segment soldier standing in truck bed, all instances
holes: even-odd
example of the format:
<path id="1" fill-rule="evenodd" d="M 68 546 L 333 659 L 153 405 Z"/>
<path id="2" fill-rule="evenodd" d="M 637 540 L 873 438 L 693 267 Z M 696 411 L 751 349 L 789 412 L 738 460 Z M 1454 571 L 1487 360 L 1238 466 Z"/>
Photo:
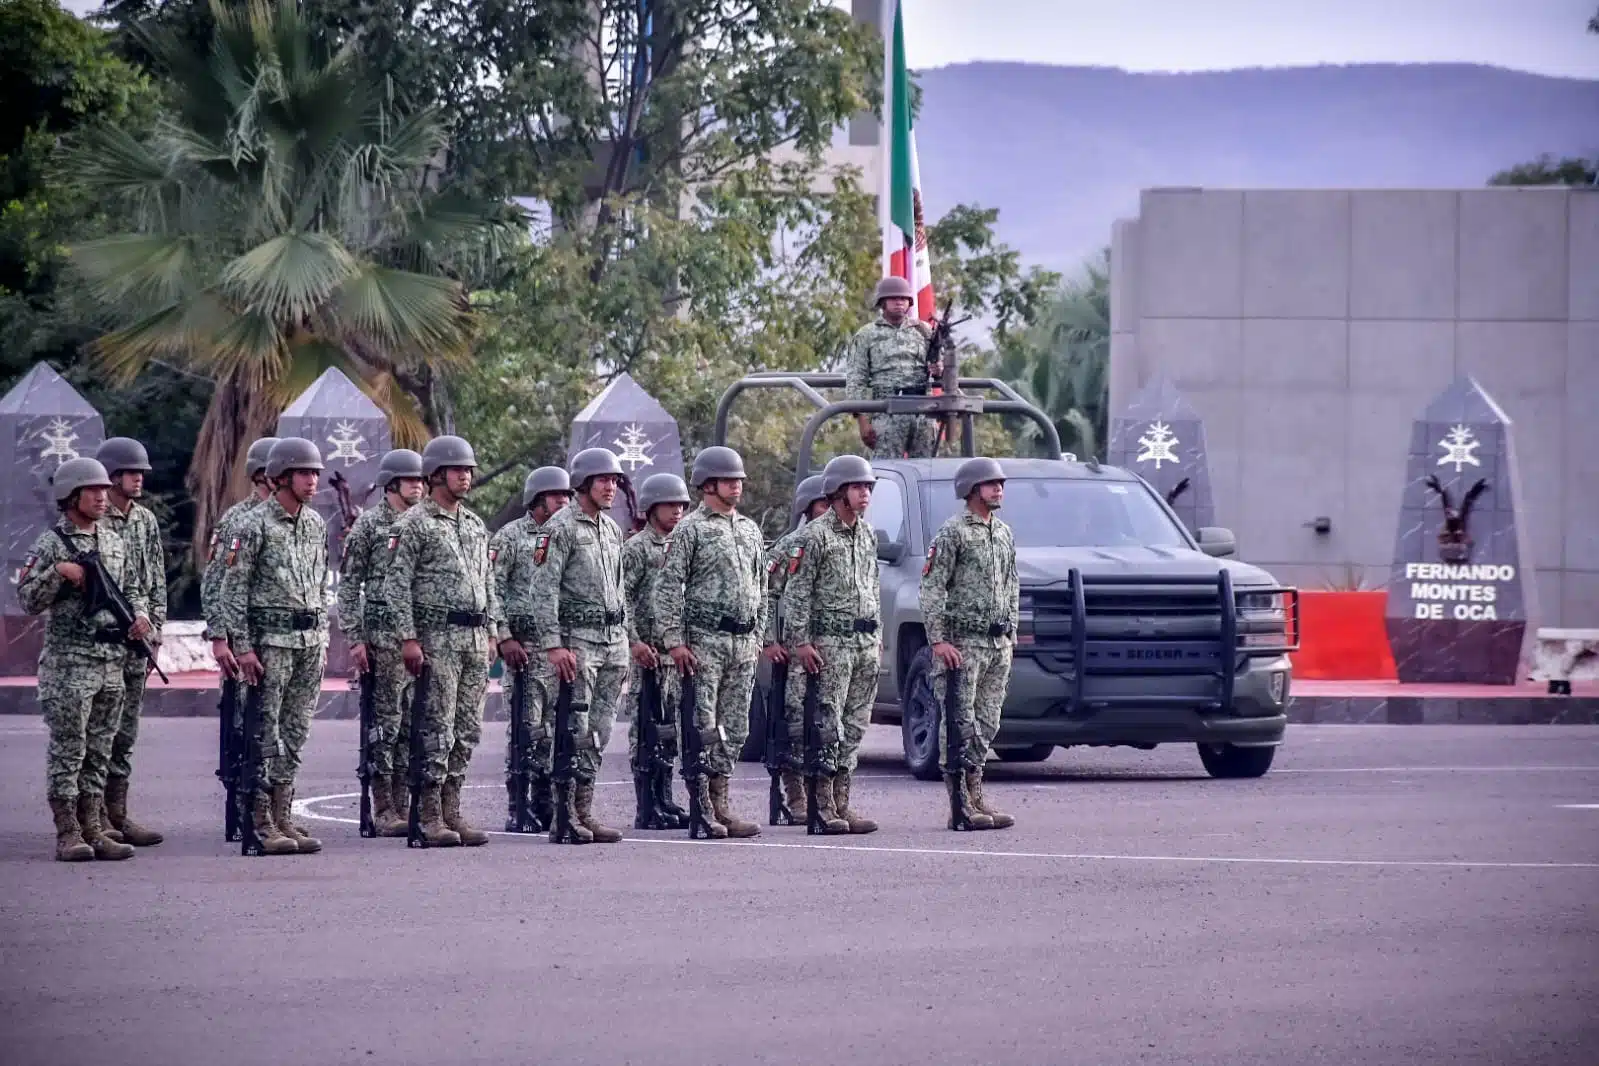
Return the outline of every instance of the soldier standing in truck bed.
<path id="1" fill-rule="evenodd" d="M 928 394 L 930 377 L 927 353 L 933 330 L 910 312 L 915 300 L 906 279 L 890 275 L 879 282 L 872 298 L 880 316 L 852 336 L 846 348 L 845 396 L 852 400 L 882 400 L 897 396 L 922 396 Z M 938 444 L 938 419 L 914 414 L 856 414 L 860 438 L 875 458 L 932 457 Z"/>

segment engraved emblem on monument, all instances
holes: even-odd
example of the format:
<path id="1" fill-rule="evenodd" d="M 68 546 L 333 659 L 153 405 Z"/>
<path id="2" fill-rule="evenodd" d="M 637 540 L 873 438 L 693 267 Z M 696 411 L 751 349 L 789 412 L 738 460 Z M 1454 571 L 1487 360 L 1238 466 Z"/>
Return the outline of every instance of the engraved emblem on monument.
<path id="1" fill-rule="evenodd" d="M 612 443 L 622 450 L 618 453 L 619 463 L 627 468 L 630 474 L 642 465 L 653 465 L 653 458 L 647 453 L 653 447 L 653 443 L 637 423 L 627 425 Z"/>
<path id="2" fill-rule="evenodd" d="M 1179 442 L 1169 427 L 1162 422 L 1156 421 L 1150 425 L 1147 434 L 1138 438 L 1138 442 L 1143 449 L 1135 459 L 1135 463 L 1153 462 L 1158 471 L 1162 462 L 1178 463 L 1179 459 L 1173 449 Z"/>
<path id="3" fill-rule="evenodd" d="M 568 443 L 568 457 L 589 447 L 604 447 L 615 452 L 630 484 L 618 494 L 609 513 L 626 534 L 633 529 L 635 518 L 632 502 L 638 483 L 651 474 L 662 472 L 684 475 L 682 448 L 676 419 L 626 372 L 618 375 L 574 418 Z"/>
<path id="4" fill-rule="evenodd" d="M 326 439 L 336 449 L 326 456 L 328 462 L 342 458 L 347 466 L 367 461 L 370 457 L 360 451 L 358 446 L 366 442 L 353 422 L 339 421 L 334 430 Z"/>
<path id="5" fill-rule="evenodd" d="M 37 434 L 38 438 L 46 443 L 47 447 L 39 453 L 40 460 L 54 458 L 58 467 L 64 462 L 81 457 L 79 452 L 71 445 L 78 439 L 78 435 L 72 431 L 71 425 L 66 419 L 56 418 L 51 420 L 48 426 Z"/>
<path id="6" fill-rule="evenodd" d="M 1181 396 L 1169 380 L 1156 377 L 1136 393 L 1125 409 L 1115 414 L 1110 423 L 1110 441 L 1106 453 L 1109 463 L 1132 471 L 1161 496 L 1190 531 L 1215 524 L 1204 425 L 1197 411 Z"/>
<path id="7" fill-rule="evenodd" d="M 1438 442 L 1446 454 L 1436 462 L 1438 466 L 1453 465 L 1456 473 L 1460 473 L 1467 464 L 1480 468 L 1482 462 L 1473 454 L 1480 445 L 1469 427 L 1462 425 L 1454 425 L 1444 439 Z"/>

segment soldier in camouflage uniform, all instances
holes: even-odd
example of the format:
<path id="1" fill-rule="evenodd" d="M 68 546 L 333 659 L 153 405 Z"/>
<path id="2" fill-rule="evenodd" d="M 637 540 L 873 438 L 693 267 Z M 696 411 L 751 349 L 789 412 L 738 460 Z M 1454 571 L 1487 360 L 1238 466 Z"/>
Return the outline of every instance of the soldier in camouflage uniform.
<path id="1" fill-rule="evenodd" d="M 592 808 L 596 781 L 612 731 L 629 662 L 623 582 L 621 530 L 608 514 L 624 475 L 616 454 L 599 446 L 578 452 L 571 461 L 570 478 L 575 490 L 575 505 L 557 512 L 538 536 L 532 557 L 535 565 L 532 596 L 538 645 L 560 682 L 572 684 L 570 720 L 574 752 L 571 788 L 558 779 L 557 803 L 564 803 L 578 842 L 618 842 L 623 834 L 595 819 Z"/>
<path id="2" fill-rule="evenodd" d="M 880 596 L 875 532 L 863 519 L 876 479 L 869 462 L 856 455 L 843 455 L 830 460 L 821 475 L 830 510 L 805 527 L 805 534 L 788 548 L 788 576 L 781 603 L 794 652 L 793 658 L 807 674 L 818 677 L 819 741 L 815 774 L 807 779 L 828 832 L 871 833 L 878 825 L 850 808 L 852 778 L 875 698 L 881 647 L 879 624 Z"/>
<path id="3" fill-rule="evenodd" d="M 408 449 L 393 449 L 381 457 L 377 483 L 383 487 L 383 497 L 377 506 L 362 511 L 345 535 L 337 599 L 339 623 L 349 644 L 351 658 L 358 674 L 372 673 L 375 741 L 372 747 L 372 793 L 374 826 L 380 837 L 406 837 L 408 800 L 404 759 L 408 751 L 409 709 L 412 682 L 400 655 L 400 644 L 384 600 L 384 580 L 390 559 L 389 539 L 397 519 L 420 501 L 426 489 L 420 454 Z"/>
<path id="4" fill-rule="evenodd" d="M 164 551 L 158 522 L 153 512 L 138 502 L 142 498 L 144 477 L 152 469 L 145 447 L 138 441 L 124 437 L 106 439 L 95 455 L 112 478 L 106 522 L 123 539 L 131 572 L 137 572 L 147 597 L 151 624 L 150 645 L 158 650 L 166 618 L 167 594 Z M 109 762 L 102 822 L 110 825 L 107 836 L 140 847 L 159 845 L 163 835 L 142 825 L 127 814 L 132 749 L 136 743 L 146 683 L 153 662 L 130 649 L 124 664 L 124 695 L 120 724 Z"/>
<path id="5" fill-rule="evenodd" d="M 1001 710 L 1006 697 L 1019 614 L 1019 583 L 1014 542 L 1010 528 L 995 515 L 1003 501 L 1005 476 L 998 461 L 980 456 L 960 464 L 953 483 L 966 508 L 943 523 L 927 553 L 920 586 L 920 603 L 932 655 L 931 684 L 943 714 L 954 714 L 965 751 L 956 753 L 965 773 L 944 773 L 952 807 L 950 829 L 955 829 L 953 808 L 969 804 L 972 829 L 1009 828 L 1015 819 L 988 804 L 983 792 L 984 766 L 1000 724 Z M 944 708 L 947 672 L 960 669 L 956 708 Z M 947 766 L 946 729 L 938 729 L 940 764 Z"/>
<path id="6" fill-rule="evenodd" d="M 766 554 L 767 585 L 763 655 L 774 665 L 791 662 L 794 646 L 781 620 L 782 598 L 788 574 L 789 551 L 805 532 L 808 523 L 827 513 L 829 504 L 822 487 L 822 476 L 818 474 L 802 479 L 794 496 L 791 521 L 799 523 L 770 547 Z M 791 741 L 781 774 L 787 809 L 798 817 L 806 802 L 802 769 L 804 672 L 790 666 L 784 694 L 785 728 Z"/>
<path id="7" fill-rule="evenodd" d="M 701 733 L 705 774 L 696 783 L 700 804 L 714 812 L 708 821 L 712 837 L 752 837 L 761 833 L 758 825 L 735 816 L 730 806 L 729 779 L 749 732 L 749 712 L 761 637 L 765 629 L 765 576 L 763 535 L 754 521 L 736 512 L 746 476 L 741 457 L 729 447 L 713 446 L 698 452 L 691 471 L 691 484 L 700 493 L 701 505 L 681 520 L 668 542 L 665 563 L 651 599 L 664 646 L 681 673 L 694 675 L 696 685 L 696 721 Z"/>
<path id="8" fill-rule="evenodd" d="M 487 526 L 465 503 L 477 465 L 470 444 L 458 436 L 441 436 L 427 443 L 421 456 L 430 494 L 397 521 L 389 540 L 392 558 L 383 588 L 408 672 L 419 677 L 425 664 L 430 668 L 426 692 L 426 719 L 411 726 L 423 729 L 426 756 L 420 805 L 421 831 L 430 846 L 484 845 L 488 836 L 464 820 L 460 810 L 461 793 L 473 751 L 480 740 L 489 669 L 498 643 L 508 636 L 489 560 Z"/>
<path id="9" fill-rule="evenodd" d="M 674 802 L 672 794 L 672 763 L 679 753 L 677 709 L 681 693 L 676 669 L 661 669 L 664 652 L 661 629 L 653 614 L 653 587 L 664 565 L 667 542 L 691 501 L 685 482 L 674 474 L 658 473 L 646 478 L 639 489 L 638 503 L 646 524 L 625 542 L 623 550 L 624 593 L 627 611 L 627 632 L 632 660 L 628 683 L 635 712 L 629 734 L 630 765 L 635 779 L 636 806 L 635 829 L 669 829 L 686 827 L 686 812 Z M 649 767 L 640 765 L 641 716 L 645 713 L 642 699 L 645 671 L 653 671 L 657 680 L 661 704 L 657 727 L 663 765 Z"/>
<path id="10" fill-rule="evenodd" d="M 880 280 L 873 297 L 880 317 L 854 334 L 846 348 L 845 396 L 852 400 L 884 399 L 904 395 L 927 395 L 929 387 L 927 352 L 932 333 L 930 327 L 910 313 L 915 300 L 906 279 L 891 276 Z M 875 458 L 929 457 L 935 454 L 938 435 L 938 419 L 918 415 L 856 414 L 861 439 Z"/>
<path id="11" fill-rule="evenodd" d="M 538 645 L 533 601 L 534 551 L 541 533 L 551 517 L 569 503 L 572 495 L 569 474 L 562 467 L 547 466 L 534 469 L 524 482 L 523 501 L 528 513 L 502 526 L 489 543 L 496 591 L 506 617 L 509 637 L 500 643 L 500 654 L 509 671 L 526 670 L 526 711 L 529 765 L 525 766 L 533 815 L 544 829 L 550 828 L 553 818 L 551 783 L 552 731 L 546 719 L 556 695 L 555 675 Z M 506 831 L 513 831 L 521 798 L 514 793 L 509 736 L 513 724 L 508 717 L 508 741 L 506 771 L 508 806 Z M 512 684 L 509 679 L 501 685 L 508 693 Z"/>
<path id="12" fill-rule="evenodd" d="M 237 677 L 235 656 L 228 647 L 218 611 L 217 595 L 222 583 L 225 570 L 222 547 L 231 539 L 232 526 L 272 496 L 273 488 L 265 473 L 269 454 L 278 437 L 264 437 L 250 444 L 246 458 L 246 473 L 252 485 L 252 494 L 228 508 L 214 525 L 209 544 L 207 561 L 201 575 L 201 609 L 213 655 L 224 675 L 231 678 Z"/>
<path id="13" fill-rule="evenodd" d="M 275 494 L 235 524 L 227 543 L 217 609 L 244 683 L 260 689 L 259 730 L 253 742 L 264 787 L 251 799 L 254 828 L 266 854 L 316 853 L 322 845 L 292 821 L 290 814 L 300 759 L 319 696 L 326 659 L 328 558 L 326 523 L 309 504 L 317 490 L 323 465 L 319 449 L 305 438 L 285 437 L 273 445 L 265 469 Z"/>
<path id="14" fill-rule="evenodd" d="M 127 859 L 135 848 L 106 836 L 102 815 L 107 768 L 121 715 L 126 639 L 142 639 L 152 632 L 141 576 L 131 565 L 122 540 L 104 521 L 111 479 L 97 460 L 77 457 L 60 465 L 51 481 L 61 519 L 37 538 L 16 577 L 18 602 L 26 613 L 47 616 L 38 673 L 38 695 L 50 738 L 47 750 L 47 796 L 56 828 L 56 859 L 66 861 Z M 118 632 L 109 610 L 85 616 L 83 566 L 71 560 L 87 552 L 98 552 L 108 576 L 122 588 L 138 618 L 127 634 Z"/>

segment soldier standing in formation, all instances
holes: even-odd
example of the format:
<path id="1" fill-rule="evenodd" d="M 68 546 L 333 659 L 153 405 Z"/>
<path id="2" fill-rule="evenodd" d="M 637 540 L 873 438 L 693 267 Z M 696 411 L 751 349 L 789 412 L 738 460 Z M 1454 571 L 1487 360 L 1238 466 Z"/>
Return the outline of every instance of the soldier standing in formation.
<path id="1" fill-rule="evenodd" d="M 806 533 L 790 546 L 782 608 L 796 662 L 817 680 L 819 703 L 819 751 L 805 783 L 817 796 L 817 806 L 828 833 L 871 833 L 878 824 L 850 809 L 852 774 L 858 762 L 858 750 L 868 727 L 876 692 L 880 649 L 879 621 L 880 596 L 875 533 L 862 519 L 869 505 L 876 478 L 868 461 L 856 455 L 841 455 L 824 467 L 822 488 L 829 502 L 829 510 L 804 528 Z"/>
<path id="2" fill-rule="evenodd" d="M 794 647 L 782 618 L 782 597 L 788 573 L 789 551 L 805 532 L 808 524 L 827 512 L 828 500 L 823 488 L 823 476 L 818 474 L 802 479 L 794 495 L 791 521 L 798 523 L 795 528 L 778 539 L 766 553 L 767 584 L 763 656 L 773 665 L 791 662 Z M 784 725 L 790 741 L 781 776 L 787 809 L 798 817 L 806 802 L 805 786 L 802 774 L 804 673 L 790 668 L 783 697 Z"/>
<path id="3" fill-rule="evenodd" d="M 405 668 L 416 677 L 428 666 L 425 721 L 412 721 L 412 729 L 422 729 L 426 757 L 420 801 L 421 830 L 429 846 L 484 845 L 488 835 L 463 820 L 459 802 L 471 756 L 479 740 L 490 665 L 497 646 L 507 635 L 491 569 L 486 524 L 465 503 L 477 465 L 471 446 L 459 436 L 441 436 L 427 443 L 421 456 L 430 494 L 396 521 L 389 541 L 392 557 L 383 592 L 400 641 Z"/>
<path id="4" fill-rule="evenodd" d="M 224 573 L 222 545 L 230 538 L 233 525 L 273 495 L 273 488 L 265 473 L 269 454 L 279 438 L 265 437 L 252 442 L 246 454 L 246 474 L 252 485 L 252 494 L 232 505 L 214 524 L 201 581 L 201 607 L 206 626 L 207 637 L 211 642 L 213 656 L 225 677 L 237 677 L 236 660 L 227 642 L 217 609 L 217 593 L 221 586 Z"/>
<path id="5" fill-rule="evenodd" d="M 872 298 L 880 317 L 855 333 L 846 347 L 845 396 L 853 400 L 879 400 L 898 396 L 927 395 L 931 376 L 926 354 L 932 335 L 931 327 L 910 313 L 915 299 L 907 280 L 890 275 L 879 282 Z M 932 457 L 937 447 L 938 420 L 925 416 L 894 414 L 856 415 L 860 438 L 875 458 Z"/>
<path id="6" fill-rule="evenodd" d="M 749 731 L 749 712 L 765 612 L 764 542 L 757 523 L 737 512 L 746 476 L 741 456 L 730 448 L 713 445 L 696 454 L 690 480 L 701 497 L 701 506 L 681 520 L 666 547 L 666 562 L 653 594 L 654 613 L 662 629 L 662 641 L 680 672 L 694 675 L 696 686 L 696 723 L 701 732 L 705 773 L 697 782 L 700 803 L 714 812 L 714 820 L 708 819 L 712 836 L 756 837 L 760 826 L 737 817 L 730 808 L 729 779 Z"/>
<path id="7" fill-rule="evenodd" d="M 393 449 L 381 458 L 377 481 L 384 493 L 379 504 L 360 513 L 345 535 L 337 602 L 340 625 L 349 644 L 351 659 L 359 674 L 372 673 L 375 739 L 372 752 L 372 778 L 373 822 L 379 837 L 407 836 L 407 779 L 403 767 L 408 749 L 409 705 L 412 682 L 400 654 L 400 644 L 384 600 L 384 580 L 391 557 L 389 541 L 398 518 L 420 501 L 425 491 L 420 454 L 408 449 Z"/>
<path id="8" fill-rule="evenodd" d="M 526 726 L 528 741 L 527 772 L 533 813 L 545 829 L 553 822 L 551 786 L 553 724 L 548 720 L 555 695 L 555 675 L 538 645 L 532 589 L 535 566 L 534 550 L 549 519 L 569 503 L 572 495 L 568 471 L 554 465 L 534 469 L 524 482 L 523 501 L 528 513 L 502 526 L 489 543 L 497 595 L 505 613 L 509 636 L 500 643 L 500 654 L 509 671 L 526 671 Z M 511 778 L 513 753 L 508 743 L 506 769 L 508 808 L 506 830 L 513 830 L 522 797 L 517 795 Z M 508 736 L 515 724 L 508 718 Z M 509 676 L 503 686 L 509 692 Z"/>
<path id="9" fill-rule="evenodd" d="M 245 742 L 254 744 L 265 785 L 251 800 L 254 828 L 266 854 L 316 853 L 322 845 L 293 823 L 290 814 L 295 781 L 320 690 L 326 658 L 327 628 L 326 591 L 328 572 L 326 523 L 309 504 L 317 490 L 324 463 L 314 442 L 290 436 L 273 444 L 265 468 L 275 493 L 234 525 L 226 546 L 225 571 L 218 599 L 223 628 L 245 684 L 260 687 L 259 732 Z"/>
<path id="10" fill-rule="evenodd" d="M 945 521 L 929 547 L 920 585 L 920 601 L 932 657 L 931 686 L 944 715 L 953 715 L 965 750 L 949 760 L 945 728 L 938 729 L 941 766 L 959 768 L 944 775 L 952 809 L 949 828 L 955 829 L 955 809 L 969 808 L 972 829 L 1008 828 L 1015 819 L 987 804 L 982 790 L 984 766 L 1000 724 L 1001 709 L 1006 697 L 1019 612 L 1019 588 L 1014 541 L 1009 527 L 995 515 L 1003 501 L 1005 476 L 998 461 L 980 456 L 961 463 L 954 480 L 956 494 L 965 504 L 964 510 Z M 960 670 L 955 708 L 946 706 L 946 674 Z"/>
<path id="11" fill-rule="evenodd" d="M 623 578 L 630 652 L 629 691 L 634 702 L 634 717 L 629 733 L 630 766 L 635 780 L 636 807 L 635 828 L 650 829 L 684 828 L 687 812 L 675 804 L 672 793 L 672 761 L 678 756 L 678 716 L 675 711 L 681 697 L 677 671 L 662 668 L 663 649 L 661 628 L 653 612 L 654 586 L 664 564 L 667 542 L 691 502 L 685 482 L 674 474 L 661 473 L 648 476 L 639 488 L 638 503 L 645 524 L 623 544 Z M 640 763 L 641 720 L 646 711 L 642 696 L 646 670 L 654 673 L 660 698 L 657 728 L 664 766 L 650 767 Z"/>
<path id="12" fill-rule="evenodd" d="M 152 469 L 145 446 L 132 438 L 116 437 L 104 441 L 95 456 L 110 476 L 109 506 L 104 520 L 123 540 L 130 572 L 146 592 L 151 628 L 148 640 L 153 650 L 159 648 L 166 619 L 167 594 L 164 552 L 159 525 L 154 513 L 142 504 L 144 476 Z M 163 835 L 143 826 L 129 816 L 127 806 L 132 768 L 132 751 L 137 739 L 147 678 L 154 662 L 130 650 L 125 657 L 123 701 L 118 731 L 110 754 L 102 824 L 110 824 L 106 835 L 141 848 L 161 844 Z"/>
<path id="13" fill-rule="evenodd" d="M 571 783 L 559 779 L 566 768 L 557 766 L 558 804 L 567 804 L 566 814 L 579 842 L 618 842 L 622 833 L 596 820 L 592 808 L 596 781 L 614 723 L 629 662 L 622 566 L 622 532 L 607 512 L 614 501 L 623 473 L 616 454 L 599 446 L 578 452 L 571 461 L 570 478 L 575 491 L 574 505 L 557 512 L 538 535 L 533 558 L 535 565 L 532 594 L 538 644 L 560 683 L 572 685 L 570 720 L 574 752 Z"/>
<path id="14" fill-rule="evenodd" d="M 116 860 L 132 857 L 135 848 L 107 837 L 102 816 L 107 770 L 123 704 L 126 640 L 145 638 L 152 632 L 145 593 L 121 538 L 104 522 L 111 479 L 97 459 L 77 458 L 61 463 L 52 480 L 53 495 L 62 517 L 36 539 L 17 576 L 18 602 L 27 613 L 47 615 L 38 673 L 38 695 L 50 737 L 47 752 L 47 796 L 56 828 L 56 858 L 61 861 Z M 85 568 L 71 559 L 88 552 L 97 552 L 108 576 L 120 585 L 137 617 L 128 633 L 119 632 L 110 611 L 85 612 Z"/>

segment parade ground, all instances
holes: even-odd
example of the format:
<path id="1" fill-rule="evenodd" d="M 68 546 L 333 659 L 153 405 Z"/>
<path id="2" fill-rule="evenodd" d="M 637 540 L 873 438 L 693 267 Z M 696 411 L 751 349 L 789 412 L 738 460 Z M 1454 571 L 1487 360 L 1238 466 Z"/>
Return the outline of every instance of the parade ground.
<path id="1" fill-rule="evenodd" d="M 733 789 L 738 812 L 764 824 L 755 841 L 690 842 L 685 832 L 632 831 L 624 726 L 613 736 L 596 809 L 629 836 L 623 844 L 565 847 L 496 832 L 487 847 L 421 850 L 356 835 L 355 722 L 316 722 L 298 792 L 302 823 L 325 844 L 320 855 L 244 858 L 223 839 L 213 720 L 147 719 L 137 748 L 132 809 L 167 840 L 122 863 L 59 864 L 42 791 L 46 730 L 36 718 L 0 718 L 0 1002 L 6 1066 L 181 1066 L 585 1064 L 1007 1064 L 1574 1064 L 1599 1062 L 1599 727 L 1292 725 L 1272 771 L 1258 781 L 1212 781 L 1191 748 L 1057 752 L 1046 764 L 992 766 L 990 796 L 1018 820 L 1008 832 L 948 833 L 943 789 L 902 772 L 897 729 L 873 727 L 855 796 L 882 830 L 844 839 L 764 826 L 767 775 L 759 764 L 741 764 Z M 504 724 L 491 722 L 472 766 L 467 814 L 485 830 L 502 826 Z"/>

